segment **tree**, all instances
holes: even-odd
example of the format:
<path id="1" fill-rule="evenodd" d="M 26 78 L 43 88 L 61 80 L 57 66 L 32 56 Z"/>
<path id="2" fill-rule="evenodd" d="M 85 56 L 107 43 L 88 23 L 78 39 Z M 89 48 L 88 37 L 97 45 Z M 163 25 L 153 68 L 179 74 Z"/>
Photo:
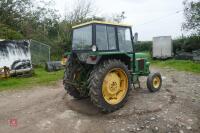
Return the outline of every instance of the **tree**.
<path id="1" fill-rule="evenodd" d="M 93 16 L 94 12 L 94 9 L 92 5 L 92 1 L 90 0 L 76 0 L 73 7 L 72 11 L 70 11 L 66 14 L 65 19 L 65 20 L 74 25 L 75 24 L 81 23 L 88 19 L 88 18 Z"/>
<path id="2" fill-rule="evenodd" d="M 16 40 L 23 39 L 24 38 L 22 34 L 19 33 L 7 26 L 3 24 L 0 24 L 0 39 L 12 39 Z"/>
<path id="3" fill-rule="evenodd" d="M 190 2 L 187 0 L 185 0 L 183 3 L 185 7 L 184 10 L 185 21 L 182 26 L 184 30 L 193 32 L 195 34 L 200 35 L 200 0 L 194 1 L 190 1 Z"/>
<path id="4" fill-rule="evenodd" d="M 6 24 L 14 28 L 14 29 L 19 30 L 21 27 L 21 23 L 20 23 L 26 15 L 27 11 L 29 10 L 32 5 L 31 0 L 1 0 L 0 3 L 0 23 Z"/>
<path id="5" fill-rule="evenodd" d="M 64 51 L 69 51 L 71 47 L 72 27 L 74 25 L 75 25 L 86 22 L 93 20 L 97 20 L 101 19 L 101 18 L 94 16 L 95 12 L 93 4 L 91 0 L 76 0 L 74 3 L 72 10 L 67 12 L 65 15 L 64 20 L 63 20 L 59 23 L 59 27 L 58 32 L 59 38 L 60 40 L 58 44 L 62 49 Z"/>

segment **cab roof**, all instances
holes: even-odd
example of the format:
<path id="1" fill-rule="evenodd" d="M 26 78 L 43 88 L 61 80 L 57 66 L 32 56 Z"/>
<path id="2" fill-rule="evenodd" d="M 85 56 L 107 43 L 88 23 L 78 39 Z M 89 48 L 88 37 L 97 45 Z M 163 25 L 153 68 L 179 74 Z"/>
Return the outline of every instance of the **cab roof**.
<path id="1" fill-rule="evenodd" d="M 78 28 L 86 25 L 95 24 L 102 24 L 109 25 L 120 26 L 131 27 L 131 25 L 124 24 L 118 23 L 109 22 L 99 21 L 90 21 L 88 22 L 77 25 L 76 25 L 71 28 L 75 29 L 73 28 Z"/>

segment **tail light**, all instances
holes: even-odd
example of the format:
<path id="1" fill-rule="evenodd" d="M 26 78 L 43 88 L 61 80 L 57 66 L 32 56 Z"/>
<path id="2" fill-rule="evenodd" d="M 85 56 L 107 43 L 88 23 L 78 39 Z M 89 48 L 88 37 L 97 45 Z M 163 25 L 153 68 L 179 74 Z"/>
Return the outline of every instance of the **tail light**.
<path id="1" fill-rule="evenodd" d="M 91 55 L 87 57 L 86 63 L 91 64 L 96 64 L 97 60 L 98 62 L 98 57 L 94 55 Z"/>
<path id="2" fill-rule="evenodd" d="M 89 59 L 90 57 L 91 61 L 95 61 L 97 58 L 97 56 L 90 56 Z"/>

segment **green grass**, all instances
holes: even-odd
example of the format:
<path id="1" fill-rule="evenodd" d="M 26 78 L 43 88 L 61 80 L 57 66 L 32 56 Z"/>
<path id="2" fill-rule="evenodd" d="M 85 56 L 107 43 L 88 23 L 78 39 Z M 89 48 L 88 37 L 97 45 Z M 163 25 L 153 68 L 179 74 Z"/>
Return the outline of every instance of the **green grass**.
<path id="1" fill-rule="evenodd" d="M 188 60 L 177 60 L 173 59 L 163 60 L 152 60 L 149 52 L 145 51 L 142 53 L 146 53 L 147 57 L 148 55 L 148 60 L 150 60 L 151 64 L 156 66 L 163 67 L 168 67 L 173 68 L 179 71 L 184 71 L 196 73 L 200 73 L 200 62 L 196 62 Z"/>
<path id="2" fill-rule="evenodd" d="M 41 85 L 54 85 L 57 81 L 62 79 L 64 71 L 51 72 L 50 73 L 45 71 L 43 68 L 38 68 L 36 69 L 35 70 L 35 75 L 31 76 L 33 77 L 25 78 L 19 77 L 17 78 L 13 77 L 15 78 L 1 79 L 0 80 L 0 91 L 7 90 L 24 89 L 28 87 L 31 87 Z"/>
<path id="3" fill-rule="evenodd" d="M 180 71 L 186 71 L 196 73 L 200 73 L 200 63 L 192 61 L 186 60 L 177 60 L 172 59 L 163 61 L 157 60 L 151 60 L 151 63 L 154 65 L 162 67 L 170 67 Z"/>

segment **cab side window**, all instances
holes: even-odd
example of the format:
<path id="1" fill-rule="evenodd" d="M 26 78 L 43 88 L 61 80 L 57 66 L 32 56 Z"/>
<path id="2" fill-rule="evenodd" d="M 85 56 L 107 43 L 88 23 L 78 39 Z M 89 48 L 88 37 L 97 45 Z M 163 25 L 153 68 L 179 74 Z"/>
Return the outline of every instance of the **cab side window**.
<path id="1" fill-rule="evenodd" d="M 128 28 L 124 28 L 120 27 L 119 29 L 118 27 L 118 35 L 119 47 L 120 51 L 125 52 L 132 52 L 132 45 L 131 36 L 130 29 Z"/>

